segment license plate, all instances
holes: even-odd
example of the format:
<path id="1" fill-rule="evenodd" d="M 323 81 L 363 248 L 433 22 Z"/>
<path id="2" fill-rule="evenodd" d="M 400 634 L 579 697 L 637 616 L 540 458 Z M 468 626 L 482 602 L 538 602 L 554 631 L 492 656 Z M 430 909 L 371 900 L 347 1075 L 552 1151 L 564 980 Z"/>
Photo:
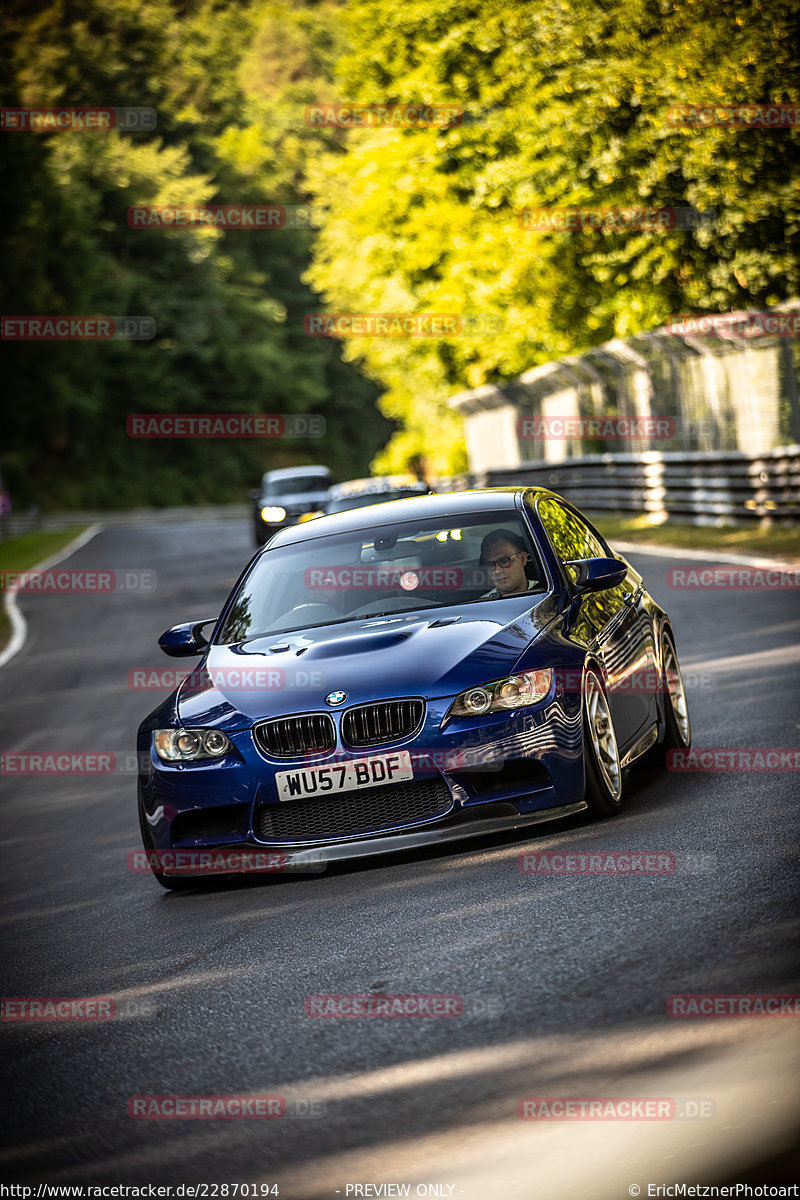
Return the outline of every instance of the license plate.
<path id="1" fill-rule="evenodd" d="M 275 781 L 279 800 L 285 801 L 310 796 L 333 794 L 383 786 L 403 781 L 412 780 L 414 776 L 409 751 L 404 751 L 360 759 L 275 773 Z"/>

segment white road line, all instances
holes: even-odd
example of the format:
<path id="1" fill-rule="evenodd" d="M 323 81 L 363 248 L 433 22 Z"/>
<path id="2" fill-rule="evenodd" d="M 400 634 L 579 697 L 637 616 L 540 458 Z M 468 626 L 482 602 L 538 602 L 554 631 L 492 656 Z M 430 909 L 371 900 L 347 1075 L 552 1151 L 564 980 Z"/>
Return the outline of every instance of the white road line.
<path id="1" fill-rule="evenodd" d="M 0 653 L 0 669 L 22 649 L 27 636 L 27 624 L 17 604 L 18 585 L 13 585 L 4 592 L 4 607 L 12 627 L 11 637 L 8 644 Z M 26 569 L 27 574 L 48 569 L 64 560 L 86 544 L 104 528 L 100 522 L 91 526 L 56 554 L 32 567 Z"/>
<path id="2" fill-rule="evenodd" d="M 798 560 L 772 558 L 742 555 L 737 553 L 663 546 L 651 544 L 627 542 L 611 538 L 610 543 L 613 549 L 617 549 L 624 554 L 638 552 L 646 555 L 684 560 L 726 563 L 768 570 L 795 568 Z"/>

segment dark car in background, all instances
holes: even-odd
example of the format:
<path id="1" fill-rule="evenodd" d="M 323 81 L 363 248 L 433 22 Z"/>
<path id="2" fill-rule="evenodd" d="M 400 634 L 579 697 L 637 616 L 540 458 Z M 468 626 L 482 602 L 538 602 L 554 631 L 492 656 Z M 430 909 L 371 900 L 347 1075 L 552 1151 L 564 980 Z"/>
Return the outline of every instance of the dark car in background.
<path id="1" fill-rule="evenodd" d="M 328 496 L 328 501 L 323 510 L 305 514 L 300 520 L 304 522 L 323 515 L 331 515 L 377 504 L 431 493 L 432 489 L 424 482 L 412 475 L 393 475 L 350 480 L 331 487 Z"/>
<path id="2" fill-rule="evenodd" d="M 304 514 L 324 510 L 328 500 L 331 478 L 329 469 L 325 466 L 312 465 L 271 470 L 263 475 L 260 488 L 250 493 L 255 505 L 253 517 L 256 546 L 262 546 L 279 530 L 296 524 Z"/>

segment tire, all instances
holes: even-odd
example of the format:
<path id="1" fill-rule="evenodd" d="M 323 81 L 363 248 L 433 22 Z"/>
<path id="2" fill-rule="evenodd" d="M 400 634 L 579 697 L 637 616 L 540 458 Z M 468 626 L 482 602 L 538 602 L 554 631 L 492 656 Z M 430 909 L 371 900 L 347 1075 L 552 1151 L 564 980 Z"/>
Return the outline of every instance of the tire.
<path id="1" fill-rule="evenodd" d="M 691 743 L 691 728 L 683 681 L 673 638 L 670 632 L 665 629 L 662 634 L 661 644 L 664 730 L 663 739 L 652 749 L 650 761 L 653 766 L 667 766 L 668 753 L 675 749 L 689 750 Z"/>
<path id="2" fill-rule="evenodd" d="M 606 817 L 619 813 L 623 808 L 622 772 L 618 747 L 610 711 L 602 680 L 596 669 L 589 667 L 584 677 L 583 700 L 583 741 L 585 776 L 585 788 L 584 799 L 591 813 L 597 816 Z"/>
<path id="3" fill-rule="evenodd" d="M 164 889 L 175 891 L 183 891 L 203 886 L 203 880 L 195 878 L 170 876 L 154 869 L 151 863 L 151 871 L 156 882 Z M 155 850 L 146 817 L 143 800 L 140 791 L 138 799 L 138 805 L 139 823 L 143 845 L 146 853 Z"/>

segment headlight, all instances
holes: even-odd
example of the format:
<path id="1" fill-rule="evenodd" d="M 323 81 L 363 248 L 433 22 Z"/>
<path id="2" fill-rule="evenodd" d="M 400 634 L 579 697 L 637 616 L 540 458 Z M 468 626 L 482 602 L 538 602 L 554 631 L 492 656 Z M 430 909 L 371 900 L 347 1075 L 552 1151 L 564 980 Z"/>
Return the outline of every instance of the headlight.
<path id="1" fill-rule="evenodd" d="M 492 712 L 503 711 L 536 704 L 545 699 L 550 691 L 553 680 L 553 670 L 549 668 L 519 673 L 499 681 L 466 690 L 456 697 L 447 716 L 477 716 Z"/>
<path id="2" fill-rule="evenodd" d="M 263 507 L 261 510 L 261 518 L 266 522 L 279 522 L 284 520 L 286 516 L 286 510 L 281 507 Z"/>
<path id="3" fill-rule="evenodd" d="M 233 748 L 227 736 L 217 730 L 193 729 L 184 729 L 156 730 L 153 735 L 153 741 L 156 752 L 161 759 L 168 762 L 218 758 L 230 752 Z"/>

